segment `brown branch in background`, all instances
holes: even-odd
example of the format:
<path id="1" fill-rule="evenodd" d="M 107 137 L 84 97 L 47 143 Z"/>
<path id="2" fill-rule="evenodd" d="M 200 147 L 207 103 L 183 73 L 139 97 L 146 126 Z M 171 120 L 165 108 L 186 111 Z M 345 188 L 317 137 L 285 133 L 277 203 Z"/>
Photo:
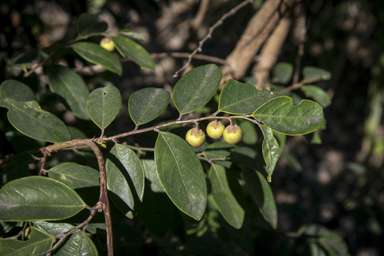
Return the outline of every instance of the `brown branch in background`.
<path id="1" fill-rule="evenodd" d="M 112 223 L 110 211 L 109 202 L 107 194 L 107 180 L 105 164 L 104 158 L 102 152 L 94 141 L 94 139 L 86 139 L 82 140 L 80 139 L 54 144 L 47 147 L 41 149 L 42 154 L 50 156 L 48 155 L 59 150 L 71 148 L 90 147 L 93 151 L 97 159 L 100 173 L 100 196 L 97 204 L 95 206 L 99 209 L 100 206 L 103 211 L 104 215 L 106 224 L 107 246 L 108 250 L 108 255 L 111 256 L 113 255 L 113 242 Z"/>
<path id="2" fill-rule="evenodd" d="M 285 17 L 280 20 L 278 24 L 264 45 L 258 58 L 258 62 L 253 66 L 252 74 L 256 77 L 258 82 L 257 84 L 257 88 L 260 89 L 266 85 L 269 80 L 269 74 L 276 62 L 280 53 L 286 38 L 288 34 L 291 23 L 291 17 Z"/>
<path id="3" fill-rule="evenodd" d="M 297 16 L 295 24 L 295 33 L 296 40 L 298 43 L 298 53 L 295 60 L 295 70 L 293 75 L 292 84 L 297 84 L 299 80 L 300 72 L 300 67 L 301 59 L 304 54 L 304 44 L 306 40 L 306 34 L 307 30 L 306 23 L 305 12 L 302 4 L 299 4 L 294 10 L 295 16 Z"/>
<path id="4" fill-rule="evenodd" d="M 208 8 L 209 2 L 211 0 L 201 0 L 201 2 L 199 8 L 195 17 L 193 21 L 192 22 L 192 28 L 196 31 L 200 26 L 203 20 L 205 15 Z"/>
<path id="5" fill-rule="evenodd" d="M 284 14 L 289 4 L 288 1 L 278 0 L 270 0 L 265 2 L 257 13 L 252 18 L 248 24 L 243 34 L 237 44 L 235 48 L 227 58 L 228 65 L 222 67 L 223 77 L 221 84 L 221 88 L 229 79 L 235 79 L 237 80 L 242 78 L 254 57 L 276 26 L 282 14 Z"/>
<path id="6" fill-rule="evenodd" d="M 233 15 L 240 9 L 246 5 L 253 2 L 253 0 L 246 0 L 235 7 L 221 17 L 214 25 L 210 27 L 207 35 L 200 41 L 198 47 L 190 54 L 189 55 L 187 63 L 181 68 L 177 71 L 175 73 L 172 78 L 176 78 L 180 72 L 186 69 L 190 64 L 193 57 L 197 52 L 201 52 L 202 51 L 202 47 L 205 42 L 206 41 L 211 38 L 213 32 L 216 28 L 222 24 L 225 19 Z"/>

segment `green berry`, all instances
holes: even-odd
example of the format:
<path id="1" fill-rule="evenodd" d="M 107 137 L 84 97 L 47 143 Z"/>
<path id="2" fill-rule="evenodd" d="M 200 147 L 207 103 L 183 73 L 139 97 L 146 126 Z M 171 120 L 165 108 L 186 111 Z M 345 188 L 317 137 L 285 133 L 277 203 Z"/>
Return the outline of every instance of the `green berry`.
<path id="1" fill-rule="evenodd" d="M 218 139 L 222 137 L 225 128 L 224 125 L 219 121 L 216 120 L 209 123 L 206 129 L 208 136 L 209 136 L 213 139 Z"/>
<path id="2" fill-rule="evenodd" d="M 114 42 L 109 38 L 108 37 L 104 37 L 100 42 L 100 46 L 107 50 L 111 52 L 112 51 L 114 50 L 115 46 Z"/>
<path id="3" fill-rule="evenodd" d="M 243 134 L 242 130 L 239 126 L 235 125 L 230 125 L 226 127 L 223 133 L 224 140 L 228 143 L 231 144 L 235 144 L 241 141 Z"/>
<path id="4" fill-rule="evenodd" d="M 204 132 L 200 129 L 196 128 L 193 128 L 189 130 L 186 135 L 186 140 L 190 145 L 194 147 L 198 147 L 202 145 L 205 141 L 206 137 Z"/>

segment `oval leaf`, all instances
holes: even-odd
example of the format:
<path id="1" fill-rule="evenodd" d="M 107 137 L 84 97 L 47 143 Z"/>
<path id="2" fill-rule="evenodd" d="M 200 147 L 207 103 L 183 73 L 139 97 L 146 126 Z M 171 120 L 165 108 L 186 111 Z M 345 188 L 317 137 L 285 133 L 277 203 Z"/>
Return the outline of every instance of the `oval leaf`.
<path id="1" fill-rule="evenodd" d="M 235 228 L 240 229 L 243 223 L 245 211 L 244 210 L 244 206 L 240 204 L 239 199 L 243 197 L 241 188 L 235 175 L 229 171 L 227 171 L 222 165 L 212 164 L 209 173 L 209 178 L 212 188 L 211 192 L 215 203 L 218 209 L 224 218 L 229 224 Z"/>
<path id="2" fill-rule="evenodd" d="M 62 163 L 51 168 L 48 173 L 49 177 L 62 182 L 63 183 L 74 189 L 82 188 L 87 187 L 91 187 L 100 186 L 99 179 L 100 175 L 98 171 L 92 168 L 87 166 L 83 166 L 75 163 L 68 162 L 66 163 Z"/>
<path id="3" fill-rule="evenodd" d="M 273 69 L 273 76 L 274 82 L 275 82 L 284 83 L 282 84 L 288 83 L 292 76 L 293 72 L 293 67 L 290 63 L 286 63 L 280 62 L 281 63 L 277 63 Z"/>
<path id="4" fill-rule="evenodd" d="M 125 37 L 117 36 L 115 37 L 111 37 L 117 49 L 123 57 L 128 57 L 138 64 L 141 68 L 146 69 L 150 69 L 154 70 L 155 68 L 155 64 L 154 60 L 150 58 L 150 55 L 142 46 L 135 42 Z"/>
<path id="5" fill-rule="evenodd" d="M 144 39 L 142 35 L 141 34 L 128 29 L 122 29 L 121 31 L 120 29 L 120 34 L 131 37 L 131 38 L 143 41 Z"/>
<path id="6" fill-rule="evenodd" d="M 7 65 L 12 68 L 26 69 L 32 61 L 36 59 L 38 57 L 39 51 L 36 49 L 29 51 L 19 54 L 11 59 L 7 62 Z"/>
<path id="7" fill-rule="evenodd" d="M 26 85 L 18 81 L 14 80 L 5 80 L 0 86 L 0 106 L 2 106 L 2 101 L 9 99 L 16 101 L 24 102 L 36 100 L 35 96 L 32 90 Z"/>
<path id="8" fill-rule="evenodd" d="M 306 85 L 302 87 L 307 97 L 311 97 L 312 98 L 319 103 L 324 107 L 326 107 L 330 105 L 331 104 L 331 100 L 329 96 L 324 90 L 317 86 L 311 85 Z"/>
<path id="9" fill-rule="evenodd" d="M 79 16 L 78 22 L 77 20 L 77 25 L 79 36 L 84 36 L 93 33 L 100 33 L 106 31 L 108 28 L 108 24 L 104 21 L 99 19 L 96 15 L 88 13 L 84 13 Z"/>
<path id="10" fill-rule="evenodd" d="M 119 112 L 121 108 L 122 101 L 121 97 L 120 92 L 117 88 L 111 85 L 105 86 L 107 87 L 97 89 L 91 92 L 92 93 L 88 96 L 87 103 L 87 111 L 90 117 L 95 124 L 103 130 L 113 121 Z"/>
<path id="11" fill-rule="evenodd" d="M 274 229 L 277 227 L 277 210 L 273 194 L 270 186 L 261 173 L 255 170 L 248 168 L 242 168 L 242 173 L 247 187 L 254 201 L 258 206 L 260 211 L 267 222 L 269 222 Z"/>
<path id="12" fill-rule="evenodd" d="M 35 222 L 34 227 L 36 227 L 40 229 L 53 236 L 56 236 L 69 231 L 74 228 L 75 228 L 75 226 L 65 223 L 58 223 L 42 221 L 38 221 L 40 222 Z"/>
<path id="13" fill-rule="evenodd" d="M 331 77 L 331 73 L 327 71 L 316 67 L 312 67 L 308 66 L 303 69 L 303 75 L 305 80 L 311 80 L 315 81 L 322 80 L 329 80 Z"/>
<path id="14" fill-rule="evenodd" d="M 88 61 L 95 64 L 98 64 L 110 71 L 121 75 L 122 71 L 122 67 L 120 61 L 110 52 L 106 50 L 100 46 L 96 44 L 87 42 L 78 42 L 71 45 L 75 52 Z"/>
<path id="15" fill-rule="evenodd" d="M 253 123 L 247 120 L 241 120 L 239 125 L 243 131 L 243 135 L 242 142 L 248 145 L 252 145 L 256 144 L 258 140 L 258 136 L 257 132 Z"/>
<path id="16" fill-rule="evenodd" d="M 4 101 L 6 103 L 9 110 L 7 115 L 10 122 L 16 129 L 25 135 L 35 139 L 56 143 L 61 142 L 67 141 L 71 138 L 67 128 L 63 122 L 56 116 L 48 112 L 41 110 L 39 104 L 35 101 L 24 102 L 19 102 L 8 99 Z"/>
<path id="17" fill-rule="evenodd" d="M 86 205 L 74 190 L 60 182 L 49 178 L 38 176 L 31 176 L 9 182 L 0 190 L 0 220 L 7 221 L 26 221 L 49 220 L 59 220 L 68 218 L 76 214 L 86 207 Z"/>
<path id="18" fill-rule="evenodd" d="M 185 114 L 193 111 L 203 106 L 212 98 L 216 91 L 222 78 L 222 74 L 220 69 L 216 65 L 212 64 L 201 66 L 193 69 L 186 73 L 176 84 L 173 93 L 173 100 L 176 107 L 179 110 L 180 114 Z"/>
<path id="19" fill-rule="evenodd" d="M 183 212 L 196 220 L 200 220 L 203 215 L 204 214 L 207 202 L 207 189 L 203 169 L 199 160 L 187 142 L 178 136 L 168 132 L 160 132 L 157 139 L 155 147 L 155 161 L 158 175 L 161 183 L 167 194 L 174 204 Z"/>
<path id="20" fill-rule="evenodd" d="M 317 103 L 307 100 L 303 100 L 296 106 L 294 106 L 292 98 L 285 96 L 281 96 L 270 100 L 256 110 L 252 115 L 258 121 L 278 132 L 288 135 L 301 135 L 313 132 L 324 126 L 325 122 L 323 114 L 323 108 Z"/>
<path id="21" fill-rule="evenodd" d="M 54 237 L 47 234 L 34 227 L 31 227 L 31 232 L 30 236 L 29 241 L 20 241 L 13 239 L 0 239 L 0 254 L 3 256 L 27 255 L 31 255 L 42 254 L 50 249 L 55 241 Z"/>
<path id="22" fill-rule="evenodd" d="M 48 65 L 47 68 L 47 73 L 49 81 L 49 84 L 51 91 L 59 95 L 65 99 L 67 103 L 74 115 L 80 118 L 85 119 L 89 119 L 86 109 L 87 102 L 87 98 L 89 94 L 89 90 L 81 77 L 70 68 L 58 65 Z"/>
<path id="23" fill-rule="evenodd" d="M 267 90 L 263 88 L 260 92 L 253 84 L 247 83 L 243 83 L 233 80 L 228 80 L 223 89 L 220 95 L 219 107 L 219 111 L 232 114 L 248 114 L 253 112 L 259 107 L 266 102 L 272 98 L 276 97 L 276 94 L 272 91 Z"/>
<path id="24" fill-rule="evenodd" d="M 129 113 L 132 119 L 136 125 L 144 124 L 154 119 L 160 115 L 166 108 L 170 100 L 170 96 L 169 92 L 163 89 L 157 88 L 146 88 L 141 90 L 137 91 L 131 95 L 129 99 L 128 106 Z"/>
<path id="25" fill-rule="evenodd" d="M 135 152 L 126 146 L 117 143 L 111 150 L 106 162 L 107 180 L 107 187 L 111 194 L 112 199 L 119 209 L 129 218 L 133 218 L 140 206 L 143 199 L 144 189 L 144 183 L 145 179 L 143 167 L 140 159 L 136 156 Z"/>
<path id="26" fill-rule="evenodd" d="M 87 235 L 84 231 L 78 230 L 77 231 L 73 233 L 67 241 L 56 251 L 54 255 L 57 256 L 80 256 L 84 255 L 91 256 L 97 256 L 98 254 L 96 247 L 92 241 Z"/>
<path id="27" fill-rule="evenodd" d="M 279 146 L 279 144 L 273 134 L 273 130 L 269 127 L 264 125 L 259 125 L 260 128 L 263 134 L 264 138 L 262 145 L 262 149 L 263 157 L 267 167 L 268 179 L 267 177 L 268 182 L 271 182 L 271 177 L 272 175 L 277 162 L 280 156 L 281 150 Z"/>

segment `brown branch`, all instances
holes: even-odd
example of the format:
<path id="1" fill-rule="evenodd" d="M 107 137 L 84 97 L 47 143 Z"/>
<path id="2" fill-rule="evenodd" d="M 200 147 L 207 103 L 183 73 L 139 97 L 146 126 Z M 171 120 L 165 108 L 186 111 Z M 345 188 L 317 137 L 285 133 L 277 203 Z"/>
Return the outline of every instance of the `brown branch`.
<path id="1" fill-rule="evenodd" d="M 178 74 L 189 66 L 193 57 L 197 52 L 201 52 L 202 51 L 202 47 L 205 42 L 206 41 L 211 38 L 213 32 L 216 28 L 222 24 L 225 19 L 233 15 L 240 9 L 249 3 L 253 3 L 253 0 L 245 0 L 245 1 L 241 3 L 222 16 L 214 25 L 209 28 L 208 33 L 199 43 L 198 47 L 189 55 L 187 63 L 181 68 L 178 71 L 177 70 L 173 76 L 174 78 L 178 77 Z"/>
<path id="2" fill-rule="evenodd" d="M 243 34 L 237 44 L 235 48 L 227 58 L 228 65 L 222 66 L 223 78 L 221 84 L 221 88 L 229 79 L 233 79 L 237 80 L 243 78 L 246 71 L 258 51 L 274 29 L 280 19 L 281 15 L 287 10 L 288 4 L 286 1 L 280 0 L 270 0 L 265 2 L 258 12 L 254 15 L 248 24 Z"/>
<path id="3" fill-rule="evenodd" d="M 298 53 L 295 60 L 295 71 L 293 75 L 292 84 L 297 84 L 299 80 L 300 70 L 300 64 L 302 57 L 304 54 L 304 44 L 306 40 L 306 35 L 307 31 L 305 14 L 303 10 L 303 5 L 301 4 L 295 8 L 295 12 L 298 12 L 297 25 L 296 24 L 298 31 L 298 36 L 297 34 L 299 44 L 298 47 Z"/>
<path id="4" fill-rule="evenodd" d="M 208 8 L 209 2 L 211 0 L 201 0 L 201 2 L 199 8 L 195 17 L 193 21 L 192 22 L 192 28 L 196 31 L 200 26 L 203 20 L 205 15 Z"/>
<path id="5" fill-rule="evenodd" d="M 285 17 L 280 20 L 278 24 L 264 45 L 259 56 L 257 64 L 253 68 L 253 74 L 257 79 L 258 83 L 257 84 L 257 88 L 260 89 L 265 86 L 269 79 L 268 79 L 270 71 L 275 64 L 277 60 L 289 31 L 291 24 L 291 20 L 289 17 Z"/>

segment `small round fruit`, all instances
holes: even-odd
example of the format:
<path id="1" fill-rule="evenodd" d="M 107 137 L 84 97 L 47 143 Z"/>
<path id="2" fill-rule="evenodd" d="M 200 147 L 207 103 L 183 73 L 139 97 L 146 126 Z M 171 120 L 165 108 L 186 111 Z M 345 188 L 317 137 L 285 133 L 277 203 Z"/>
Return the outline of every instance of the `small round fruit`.
<path id="1" fill-rule="evenodd" d="M 204 132 L 200 129 L 196 128 L 193 128 L 189 130 L 186 135 L 186 140 L 190 145 L 194 147 L 198 147 L 202 145 L 205 141 L 205 139 L 206 137 Z"/>
<path id="2" fill-rule="evenodd" d="M 230 125 L 226 127 L 223 133 L 224 140 L 228 143 L 231 144 L 235 144 L 241 141 L 243 133 L 241 128 L 239 126 L 235 125 Z"/>
<path id="3" fill-rule="evenodd" d="M 225 128 L 224 125 L 219 121 L 216 120 L 209 123 L 206 129 L 208 136 L 209 136 L 213 139 L 218 139 L 222 137 Z"/>
<path id="4" fill-rule="evenodd" d="M 100 46 L 107 50 L 111 52 L 112 51 L 114 50 L 115 46 L 114 42 L 109 38 L 108 37 L 104 37 L 100 42 Z"/>

